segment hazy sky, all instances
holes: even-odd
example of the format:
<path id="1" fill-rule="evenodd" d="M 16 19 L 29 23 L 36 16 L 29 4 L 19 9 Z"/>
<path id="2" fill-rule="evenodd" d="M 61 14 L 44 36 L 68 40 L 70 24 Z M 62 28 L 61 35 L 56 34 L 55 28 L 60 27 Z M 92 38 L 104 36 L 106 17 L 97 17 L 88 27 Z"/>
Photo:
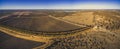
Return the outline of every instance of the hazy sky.
<path id="1" fill-rule="evenodd" d="M 120 9 L 120 0 L 0 0 L 0 9 Z"/>

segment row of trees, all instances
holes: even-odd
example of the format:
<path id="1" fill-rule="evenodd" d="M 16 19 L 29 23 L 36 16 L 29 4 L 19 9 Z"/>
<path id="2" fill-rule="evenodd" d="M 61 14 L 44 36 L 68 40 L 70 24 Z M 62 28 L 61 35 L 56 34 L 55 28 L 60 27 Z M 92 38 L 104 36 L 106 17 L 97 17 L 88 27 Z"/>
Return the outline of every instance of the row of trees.
<path id="1" fill-rule="evenodd" d="M 7 26 L 5 25 L 0 25 L 6 28 L 10 28 L 9 29 L 17 31 L 21 33 L 30 34 L 34 35 L 47 36 L 56 36 L 67 35 L 72 34 L 83 31 L 84 30 L 91 28 L 92 27 L 83 27 L 76 29 L 64 31 L 53 32 L 41 31 L 35 31 L 22 29 L 14 27 Z"/>

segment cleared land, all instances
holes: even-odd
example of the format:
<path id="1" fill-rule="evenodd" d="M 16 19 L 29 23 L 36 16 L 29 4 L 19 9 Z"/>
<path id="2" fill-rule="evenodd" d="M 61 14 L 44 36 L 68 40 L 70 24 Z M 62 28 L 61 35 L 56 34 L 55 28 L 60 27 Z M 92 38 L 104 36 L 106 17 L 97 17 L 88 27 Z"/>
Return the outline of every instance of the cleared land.
<path id="1" fill-rule="evenodd" d="M 30 48 L 37 49 L 120 49 L 119 44 L 120 46 L 120 11 L 118 10 L 39 10 L 25 10 L 21 12 L 14 12 L 7 17 L 2 16 L 2 18 L 0 20 L 0 31 L 1 31 L 12 36 L 23 39 L 30 40 L 32 41 L 41 43 L 42 42 L 46 44 L 44 44 L 39 46 L 33 47 Z M 2 39 L 0 40 L 4 42 L 4 38 L 0 38 Z M 14 47 L 10 46 L 11 48 L 15 47 L 14 43 L 13 46 Z M 18 47 L 20 47 L 19 44 Z M 26 48 L 29 49 L 29 47 Z M 6 47 L 1 47 L 4 48 Z M 24 48 L 23 46 L 22 48 Z M 10 44 L 11 46 L 11 43 Z"/>
<path id="2" fill-rule="evenodd" d="M 2 32 L 0 32 L 0 49 L 31 49 L 44 44 L 46 44 L 41 42 L 40 44 L 40 42 L 36 42 L 27 40 L 14 37 L 9 35 Z"/>
<path id="3" fill-rule="evenodd" d="M 23 16 L 25 15 L 18 17 L 16 16 L 18 15 L 13 15 L 9 16 L 10 17 L 3 19 L 5 20 L 0 22 L 1 24 L 9 26 L 18 28 L 23 29 L 35 31 L 46 31 L 50 32 L 57 31 L 63 31 L 75 29 L 80 28 L 80 27 L 70 24 L 57 20 L 52 18 L 47 15 L 41 15 L 43 16 L 39 15 L 27 15 Z"/>

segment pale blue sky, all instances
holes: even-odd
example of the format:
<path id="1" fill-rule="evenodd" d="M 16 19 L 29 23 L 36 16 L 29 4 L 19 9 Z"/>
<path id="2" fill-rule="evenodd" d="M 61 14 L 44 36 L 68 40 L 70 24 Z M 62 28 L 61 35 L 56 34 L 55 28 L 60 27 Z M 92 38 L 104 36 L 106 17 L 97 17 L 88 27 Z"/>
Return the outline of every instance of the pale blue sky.
<path id="1" fill-rule="evenodd" d="M 118 0 L 0 0 L 0 9 L 120 9 L 119 4 L 120 6 L 120 1 Z"/>

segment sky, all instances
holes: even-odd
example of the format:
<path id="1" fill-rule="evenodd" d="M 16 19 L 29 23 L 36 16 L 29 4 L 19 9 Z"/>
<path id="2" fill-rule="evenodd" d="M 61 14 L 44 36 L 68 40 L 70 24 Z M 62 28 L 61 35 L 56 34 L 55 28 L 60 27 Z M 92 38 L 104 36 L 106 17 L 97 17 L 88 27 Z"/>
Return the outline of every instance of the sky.
<path id="1" fill-rule="evenodd" d="M 120 9 L 120 0 L 0 0 L 0 9 Z"/>

